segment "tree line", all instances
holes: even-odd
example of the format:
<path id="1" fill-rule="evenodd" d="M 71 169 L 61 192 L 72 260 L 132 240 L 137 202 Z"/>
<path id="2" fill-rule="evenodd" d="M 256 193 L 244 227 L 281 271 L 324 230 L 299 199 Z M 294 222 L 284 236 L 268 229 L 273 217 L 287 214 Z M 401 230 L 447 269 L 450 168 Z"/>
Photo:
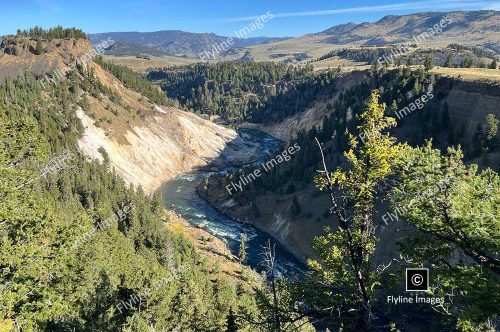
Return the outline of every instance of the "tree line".
<path id="1" fill-rule="evenodd" d="M 265 331 L 254 323 L 263 319 L 253 294 L 241 282 L 218 276 L 217 267 L 207 263 L 196 251 L 193 244 L 182 235 L 168 230 L 163 222 L 168 222 L 160 195 L 146 196 L 140 188 L 127 185 L 110 169 L 109 158 L 104 157 L 104 163 L 90 161 L 77 150 L 77 141 L 84 131 L 74 109 L 87 94 L 104 95 L 109 92 L 90 71 L 78 67 L 57 85 L 44 86 L 35 78 L 28 74 L 15 79 L 8 79 L 0 85 L 0 227 L 0 329 L 31 331 L 143 331 L 158 330 L 235 331 Z M 64 151 L 68 151 L 74 156 L 67 166 L 41 175 L 41 170 Z M 101 227 L 110 217 L 122 214 L 106 228 Z M 254 288 L 266 287 L 257 281 Z"/>
<path id="2" fill-rule="evenodd" d="M 255 197 L 270 191 L 291 197 L 290 218 L 296 218 L 301 212 L 295 194 L 308 187 L 313 180 L 331 203 L 323 217 L 331 221 L 331 226 L 311 244 L 317 257 L 309 260 L 305 279 L 278 282 L 278 300 L 260 303 L 279 315 L 271 318 L 275 328 L 286 331 L 283 325 L 299 315 L 331 328 L 349 331 L 388 330 L 401 330 L 410 325 L 420 326 L 419 317 L 425 317 L 439 326 L 464 331 L 493 331 L 498 321 L 500 273 L 498 229 L 500 179 L 493 169 L 479 170 L 477 165 L 466 165 L 460 144 L 468 148 L 468 159 L 476 157 L 472 144 L 477 138 L 466 137 L 465 131 L 443 137 L 443 131 L 454 133 L 447 104 L 437 102 L 446 94 L 446 90 L 436 89 L 436 103 L 431 103 L 404 121 L 410 121 L 415 128 L 405 139 L 408 143 L 398 143 L 391 129 L 397 125 L 393 112 L 411 101 L 424 91 L 435 87 L 434 77 L 422 69 L 414 71 L 407 68 L 386 73 L 374 72 L 374 83 L 357 86 L 341 94 L 336 102 L 329 106 L 335 112 L 324 118 L 321 127 L 301 132 L 289 144 L 299 143 L 301 150 L 291 161 L 253 181 L 246 190 L 230 196 L 238 204 L 245 205 Z M 431 271 L 431 286 L 429 295 L 445 299 L 444 306 L 412 307 L 411 312 L 396 310 L 385 302 L 385 295 L 401 293 L 400 283 L 406 267 L 429 267 Z M 375 253 L 381 242 L 379 229 L 409 227 L 412 231 L 399 239 L 397 261 L 375 263 Z M 498 121 L 492 113 L 478 127 L 483 128 L 480 149 L 496 150 Z M 384 201 L 389 201 L 389 211 L 398 215 L 400 224 L 392 226 L 383 224 L 378 210 Z M 208 188 L 223 187 L 240 173 L 211 177 L 207 184 Z M 252 202 L 252 210 L 258 218 L 259 207 Z M 370 139 L 361 140 L 359 134 Z"/>
<path id="3" fill-rule="evenodd" d="M 63 39 L 67 38 L 84 39 L 88 39 L 87 35 L 81 29 L 73 28 L 64 28 L 61 26 L 59 26 L 47 29 L 43 29 L 42 27 L 37 26 L 24 30 L 18 29 L 15 36 L 18 37 L 28 37 L 38 39 L 42 39 L 50 41 L 54 39 Z"/>
<path id="4" fill-rule="evenodd" d="M 147 78 L 158 82 L 169 97 L 177 100 L 181 107 L 194 112 L 218 116 L 227 121 L 250 121 L 264 123 L 279 121 L 308 107 L 319 95 L 334 92 L 333 80 L 338 73 L 334 72 L 329 72 L 317 75 L 313 73 L 311 66 L 295 66 L 282 63 L 264 62 L 251 62 L 237 61 L 235 62 L 220 62 L 213 64 L 198 64 L 180 67 L 162 68 L 151 69 L 148 73 Z"/>

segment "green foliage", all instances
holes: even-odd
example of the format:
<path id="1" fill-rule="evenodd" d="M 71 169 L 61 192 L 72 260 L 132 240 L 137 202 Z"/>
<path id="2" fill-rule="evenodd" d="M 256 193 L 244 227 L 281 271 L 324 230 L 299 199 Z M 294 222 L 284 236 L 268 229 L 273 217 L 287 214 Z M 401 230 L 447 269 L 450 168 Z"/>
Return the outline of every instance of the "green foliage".
<path id="1" fill-rule="evenodd" d="M 486 116 L 485 123 L 485 132 L 486 144 L 492 149 L 495 142 L 498 130 L 499 119 L 498 121 L 498 118 L 497 120 L 494 114 L 489 114 Z"/>
<path id="2" fill-rule="evenodd" d="M 59 26 L 46 30 L 40 27 L 36 26 L 27 30 L 17 30 L 16 37 L 28 37 L 47 40 L 70 38 L 80 39 L 88 39 L 86 34 L 82 30 L 74 28 L 63 28 Z"/>
<path id="3" fill-rule="evenodd" d="M 344 206 L 361 215 L 373 216 L 373 210 L 365 210 L 362 206 L 370 206 L 370 192 L 374 205 L 387 198 L 387 184 L 396 185 L 394 179 L 411 158 L 406 154 L 415 152 L 406 147 L 389 145 L 392 140 L 383 124 L 392 125 L 394 120 L 380 120 L 381 106 L 372 108 L 370 115 L 362 116 L 365 106 L 362 102 L 368 100 L 370 105 L 374 105 L 371 88 L 382 86 L 380 100 L 394 105 L 385 112 L 390 114 L 418 98 L 414 90 L 415 84 L 419 85 L 418 90 L 423 93 L 433 88 L 436 97 L 421 110 L 399 121 L 410 121 L 418 135 L 407 140 L 413 145 L 419 145 L 432 136 L 445 148 L 446 144 L 442 137 L 448 134 L 453 144 L 472 141 L 467 135 L 467 123 L 456 123 L 450 119 L 449 104 L 440 102 L 440 94 L 447 95 L 447 87 L 433 85 L 433 77 L 421 69 L 412 71 L 405 67 L 382 75 L 375 73 L 373 85 L 358 85 L 342 94 L 326 108 L 336 110 L 324 118 L 320 127 L 312 127 L 309 132 L 300 131 L 290 145 L 296 143 L 302 148 L 289 162 L 264 174 L 249 185 L 245 191 L 236 193 L 231 196 L 238 204 L 248 204 L 256 195 L 274 193 L 282 203 L 282 194 L 287 196 L 307 188 L 316 170 L 322 167 L 320 153 L 314 143 L 314 138 L 318 137 L 324 142 L 323 147 L 327 164 L 335 166 L 342 165 L 334 192 L 334 197 L 348 198 Z M 339 217 L 327 210 L 323 219 L 332 223 L 325 235 L 315 240 L 313 244 L 319 259 L 310 261 L 311 267 L 307 278 L 287 284 L 286 294 L 291 298 L 278 305 L 279 312 L 288 317 L 298 313 L 313 319 L 332 322 L 335 328 L 352 329 L 358 324 L 365 328 L 369 321 L 360 322 L 360 306 L 363 301 L 357 286 L 359 281 L 353 271 L 348 244 L 348 230 L 339 226 Z M 464 329 L 466 325 L 487 331 L 487 323 L 472 316 L 485 317 L 497 307 L 496 297 L 489 298 L 487 294 L 497 290 L 487 283 L 497 283 L 490 273 L 476 267 L 472 268 L 467 258 L 461 258 L 461 264 L 449 267 L 441 259 L 449 263 L 450 245 L 442 241 L 437 241 L 423 232 L 415 232 L 402 245 L 401 250 L 406 254 L 413 252 L 412 256 L 415 266 L 431 266 L 431 276 L 448 286 L 433 290 L 436 296 L 444 296 L 452 290 L 455 294 L 462 290 L 446 282 L 469 283 L 466 293 L 461 297 L 456 297 L 456 308 L 445 307 L 450 313 L 442 316 L 442 322 L 434 311 L 416 311 L 414 317 L 419 317 L 423 314 L 431 316 L 442 325 L 447 321 Z M 359 244 L 364 237 L 362 274 L 367 279 L 369 300 L 382 319 L 395 319 L 399 323 L 398 317 L 383 317 L 378 296 L 380 292 L 391 286 L 392 277 L 388 278 L 388 274 L 379 275 L 379 269 L 373 264 L 372 253 L 377 248 L 378 238 L 372 234 L 362 237 L 363 231 L 353 232 L 353 244 Z M 270 292 L 266 306 L 261 303 L 261 309 L 271 325 L 277 321 Z M 218 177 L 214 176 L 209 179 L 210 188 L 225 187 L 233 174 Z M 366 165 L 366 155 L 385 157 L 380 160 L 375 157 L 368 173 L 360 172 Z M 355 133 L 365 120 L 368 124 L 359 131 L 365 144 L 347 133 Z M 351 173 L 358 174 L 358 182 L 345 182 L 344 175 Z M 398 153 L 392 155 L 399 163 L 388 162 L 386 150 Z M 351 223 L 361 226 L 363 218 L 353 216 Z M 428 256 L 419 257 L 415 254 L 420 245 Z M 449 276 L 454 274 L 456 269 L 460 281 L 452 281 Z M 338 155 L 347 151 L 347 163 Z M 460 308 L 467 309 L 468 314 L 460 315 Z M 413 157 L 417 160 L 427 160 L 426 156 Z M 340 318 L 332 317 L 332 310 L 338 315 L 340 310 Z M 430 180 L 428 184 L 439 184 L 438 180 Z M 491 118 L 482 124 L 485 129 L 487 122 L 494 123 Z M 351 147 L 353 138 L 357 143 L 356 148 Z M 361 154 L 356 150 L 367 149 Z M 345 202 L 339 199 L 339 207 Z M 403 325 L 408 322 L 402 318 Z M 364 178 L 367 173 L 373 175 Z M 405 264 L 397 265 L 401 269 Z M 484 316 L 481 307 L 485 307 Z M 476 283 L 480 287 L 473 288 Z M 431 264 L 426 259 L 436 263 Z"/>
<path id="4" fill-rule="evenodd" d="M 410 54 L 407 58 L 407 66 L 412 66 L 414 61 L 413 58 L 412 54 L 411 56 Z"/>
<path id="5" fill-rule="evenodd" d="M 453 57 L 452 53 L 449 53 L 447 56 L 444 64 L 443 67 L 452 67 L 453 63 Z"/>
<path id="6" fill-rule="evenodd" d="M 396 125 L 395 119 L 384 116 L 385 104 L 379 104 L 379 93 L 373 91 L 363 113 L 359 116 L 360 124 L 357 128 L 359 135 L 365 137 L 364 144 L 355 136 L 350 135 L 350 149 L 344 154 L 350 166 L 347 170 L 338 169 L 331 173 L 327 171 L 316 177 L 315 182 L 320 190 L 328 190 L 332 204 L 331 208 L 338 220 L 339 228 L 326 227 L 324 235 L 316 238 L 313 243 L 313 247 L 320 260 L 309 259 L 309 284 L 304 292 L 308 303 L 314 307 L 317 313 L 325 315 L 325 309 L 329 308 L 340 314 L 330 318 L 338 324 L 352 330 L 369 328 L 372 297 L 380 281 L 372 261 L 372 257 L 378 240 L 374 233 L 374 224 L 373 220 L 375 199 L 380 193 L 380 183 L 392 175 L 406 149 L 405 145 L 395 145 L 395 140 L 383 131 Z M 339 201 L 336 197 L 339 190 L 349 201 L 348 206 L 353 208 L 346 208 L 345 202 Z M 328 293 L 317 294 L 306 289 L 316 289 L 310 285 L 316 285 Z"/>
<path id="7" fill-rule="evenodd" d="M 249 323 L 239 319 L 243 311 L 258 317 L 254 300 L 245 292 L 237 293 L 237 286 L 231 281 L 214 278 L 209 267 L 195 251 L 192 243 L 180 235 L 169 232 L 163 225 L 164 213 L 158 196 L 148 197 L 140 189 L 134 190 L 108 170 L 107 165 L 88 161 L 74 149 L 82 129 L 74 111 L 79 97 L 76 87 L 89 79 L 75 73 L 69 79 L 45 88 L 30 76 L 24 76 L 14 80 L 9 79 L 0 85 L 0 180 L 0 325 L 11 324 L 19 331 L 61 331 L 66 330 L 89 331 L 148 331 L 152 328 L 160 330 L 205 331 L 221 331 L 226 327 L 226 318 L 231 307 L 242 331 L 249 330 Z M 47 162 L 61 153 L 66 148 L 75 156 L 68 168 L 42 175 L 40 171 Z M 101 227 L 106 220 L 112 220 L 107 227 Z M 133 208 L 124 213 L 127 206 Z"/>
<path id="8" fill-rule="evenodd" d="M 432 69 L 433 67 L 433 59 L 431 55 L 428 55 L 425 59 L 424 63 L 424 67 L 426 71 L 428 71 Z"/>
<path id="9" fill-rule="evenodd" d="M 473 138 L 473 156 L 477 157 L 484 153 L 488 151 L 494 151 L 496 148 L 497 139 L 496 139 L 498 127 L 499 120 L 495 118 L 495 114 L 488 114 L 485 119 L 483 124 L 479 123 L 476 125 L 476 129 Z"/>
<path id="10" fill-rule="evenodd" d="M 248 242 L 248 238 L 246 234 L 245 233 L 241 233 L 240 236 L 240 242 L 238 252 L 238 256 L 240 260 L 240 262 L 244 262 L 246 260 L 247 254 Z"/>
<path id="11" fill-rule="evenodd" d="M 95 58 L 95 62 L 118 78 L 126 87 L 137 92 L 143 96 L 147 97 L 151 103 L 168 106 L 174 106 L 174 102 L 168 99 L 162 91 L 142 76 L 134 72 L 126 66 L 117 65 L 109 62 L 104 61 L 102 57 L 100 56 Z"/>
<path id="12" fill-rule="evenodd" d="M 415 265 L 432 266 L 431 290 L 433 294 L 447 299 L 445 306 L 440 309 L 449 319 L 454 320 L 459 328 L 466 331 L 473 331 L 472 326 L 479 330 L 485 327 L 488 320 L 498 319 L 498 309 L 500 302 L 500 262 L 497 257 L 500 250 L 500 222 L 497 218 L 500 214 L 500 178 L 490 168 L 478 173 L 476 165 L 467 166 L 463 164 L 461 150 L 450 147 L 445 155 L 441 155 L 440 151 L 432 148 L 430 141 L 425 147 L 413 149 L 405 158 L 405 166 L 399 176 L 400 183 L 391 194 L 392 208 L 397 209 L 401 219 L 406 220 L 420 232 L 407 239 L 403 246 L 403 252 L 411 257 Z"/>
<path id="13" fill-rule="evenodd" d="M 256 299 L 261 315 L 260 320 L 255 321 L 255 326 L 260 328 L 265 331 L 271 331 L 292 332 L 296 331 L 307 332 L 317 331 L 310 322 L 308 317 L 303 315 L 299 309 L 299 305 L 296 303 L 294 294 L 296 291 L 295 286 L 280 275 L 266 285 L 256 289 Z M 279 326 L 277 323 L 279 320 Z"/>
<path id="14" fill-rule="evenodd" d="M 236 318 L 232 309 L 233 308 L 230 308 L 229 313 L 227 317 L 227 323 L 226 332 L 238 332 L 238 326 L 236 320 Z"/>
<path id="15" fill-rule="evenodd" d="M 340 94 L 334 102 L 325 107 L 336 111 L 324 117 L 321 126 L 312 128 L 308 131 L 299 131 L 294 139 L 288 144 L 292 146 L 296 145 L 301 147 L 300 151 L 294 155 L 291 161 L 284 163 L 268 172 L 263 173 L 261 177 L 252 182 L 245 191 L 234 193 L 232 197 L 243 204 L 252 200 L 255 195 L 271 192 L 277 194 L 291 194 L 308 186 L 313 180 L 315 172 L 320 166 L 321 155 L 315 144 L 314 137 L 319 137 L 325 144 L 328 162 L 335 166 L 339 164 L 341 154 L 349 148 L 349 141 L 348 132 L 354 132 L 359 122 L 358 116 L 363 110 L 363 101 L 369 98 L 373 87 L 384 87 L 381 97 L 382 100 L 393 105 L 386 113 L 394 115 L 398 108 L 411 103 L 419 96 L 414 94 L 413 89 L 414 84 L 418 79 L 421 90 L 429 91 L 432 81 L 426 76 L 422 77 L 423 70 L 400 70 L 391 72 L 385 75 L 375 77 L 373 86 L 366 84 L 358 85 Z M 414 115 L 418 118 L 417 124 L 413 119 L 412 126 L 416 127 L 420 135 L 411 141 L 412 144 L 419 144 L 434 134 L 428 128 L 430 123 L 440 128 L 446 128 L 446 106 L 441 109 L 419 110 L 419 114 Z M 222 177 L 210 177 L 210 181 L 227 181 Z M 432 120 L 431 114 L 438 115 L 443 112 L 436 121 Z M 244 171 L 249 173 L 253 170 L 251 167 Z M 285 148 L 277 148 L 277 154 Z M 223 187 L 230 183 L 225 183 Z"/>
<path id="16" fill-rule="evenodd" d="M 225 120 L 233 121 L 250 120 L 257 122 L 269 122 L 281 120 L 288 116 L 304 110 L 320 95 L 328 95 L 335 91 L 334 79 L 338 73 L 332 71 L 318 75 L 314 75 L 311 66 L 300 67 L 282 63 L 264 62 L 220 62 L 212 64 L 199 64 L 181 67 L 153 69 L 149 71 L 148 78 L 159 82 L 169 97 L 177 99 L 182 107 L 202 113 L 221 116 Z"/>
<path id="17" fill-rule="evenodd" d="M 40 55 L 44 53 L 44 49 L 42 43 L 40 39 L 37 39 L 35 49 L 35 53 L 36 55 Z"/>

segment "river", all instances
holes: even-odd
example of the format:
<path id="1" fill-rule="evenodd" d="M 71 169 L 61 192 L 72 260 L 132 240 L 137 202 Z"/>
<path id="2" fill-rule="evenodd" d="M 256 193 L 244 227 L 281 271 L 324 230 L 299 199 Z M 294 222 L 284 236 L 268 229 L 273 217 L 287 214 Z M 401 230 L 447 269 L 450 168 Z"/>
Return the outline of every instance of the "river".
<path id="1" fill-rule="evenodd" d="M 166 208 L 173 210 L 194 226 L 201 226 L 208 232 L 224 241 L 233 254 L 237 253 L 239 246 L 241 233 L 245 233 L 248 237 L 247 264 L 259 272 L 263 270 L 263 247 L 269 240 L 275 245 L 276 251 L 277 271 L 286 276 L 290 276 L 294 274 L 302 274 L 305 268 L 297 259 L 278 242 L 266 233 L 249 224 L 240 223 L 225 216 L 212 207 L 209 203 L 197 195 L 196 187 L 209 173 L 194 173 L 179 176 L 163 184 L 160 190 Z M 281 142 L 262 132 L 254 130 L 244 130 L 245 134 L 250 135 L 253 141 L 258 142 L 263 147 L 261 155 L 254 163 L 261 163 L 264 158 L 278 148 Z M 220 172 L 227 172 L 227 169 Z"/>

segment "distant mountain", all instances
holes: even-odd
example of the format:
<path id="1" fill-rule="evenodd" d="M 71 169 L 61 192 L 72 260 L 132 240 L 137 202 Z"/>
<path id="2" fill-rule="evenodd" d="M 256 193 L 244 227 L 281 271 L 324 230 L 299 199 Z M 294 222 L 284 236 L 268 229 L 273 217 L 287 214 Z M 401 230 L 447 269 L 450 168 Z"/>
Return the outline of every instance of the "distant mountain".
<path id="1" fill-rule="evenodd" d="M 126 42 L 122 41 L 116 41 L 113 45 L 106 50 L 106 54 L 111 55 L 126 55 L 133 56 L 145 54 L 153 56 L 157 56 L 162 57 L 165 53 L 155 48 L 144 45 L 133 43 Z"/>
<path id="2" fill-rule="evenodd" d="M 447 12 L 426 12 L 400 16 L 392 15 L 386 16 L 374 23 L 365 22 L 360 24 L 350 23 L 335 26 L 314 35 L 327 37 L 322 42 L 333 44 L 385 45 L 392 43 L 413 43 L 418 35 L 433 29 L 437 32 L 433 38 L 448 39 L 456 37 L 467 40 L 473 40 L 485 45 L 491 38 L 500 39 L 500 12 L 492 10 L 487 11 Z"/>
<path id="3" fill-rule="evenodd" d="M 395 44 L 410 44 L 425 49 L 430 47 L 442 49 L 453 43 L 469 46 L 478 46 L 500 55 L 500 11 L 490 10 L 481 11 L 428 12 L 405 15 L 388 15 L 375 22 L 355 23 L 351 22 L 334 26 L 323 31 L 273 43 L 269 45 L 256 45 L 249 48 L 252 56 L 258 61 L 267 61 L 279 58 L 282 61 L 292 61 L 299 54 L 304 54 L 310 58 L 318 58 L 334 50 L 345 48 L 370 48 L 383 47 Z M 341 61 L 334 65 L 346 65 Z M 306 61 L 310 61 L 305 56 Z"/>
<path id="4" fill-rule="evenodd" d="M 233 37 L 234 45 L 228 49 L 221 49 L 218 55 L 219 60 L 233 60 L 243 58 L 253 58 L 257 61 L 278 59 L 282 61 L 301 62 L 296 59 L 298 55 L 304 59 L 314 58 L 331 51 L 333 44 L 338 47 L 361 46 L 382 46 L 392 44 L 416 44 L 416 38 L 420 40 L 419 48 L 431 45 L 442 47 L 455 43 L 483 47 L 500 54 L 500 12 L 493 10 L 482 11 L 430 12 L 405 15 L 388 15 L 375 22 L 347 23 L 335 26 L 320 32 L 294 38 L 255 37 L 244 39 Z M 117 43 L 105 53 L 115 55 L 131 55 L 148 54 L 154 56 L 170 55 L 197 59 L 200 52 L 209 51 L 214 47 L 226 43 L 229 37 L 221 36 L 211 33 L 193 33 L 176 30 L 166 30 L 154 32 L 116 32 L 93 34 L 88 35 L 91 41 L 96 44 L 111 37 Z M 429 35 L 420 38 L 425 32 Z"/>
<path id="5" fill-rule="evenodd" d="M 135 55 L 144 53 L 156 56 L 167 55 L 171 55 L 191 57 L 197 57 L 200 52 L 208 51 L 215 45 L 220 45 L 228 40 L 229 37 L 221 36 L 211 33 L 193 33 L 176 30 L 166 30 L 154 32 L 112 32 L 106 33 L 90 34 L 89 37 L 93 44 L 97 44 L 110 38 L 116 42 L 116 45 L 109 50 L 108 54 L 121 55 Z M 278 41 L 283 41 L 290 38 L 256 37 L 244 39 L 233 37 L 234 43 L 233 48 L 244 48 L 249 46 L 266 44 Z"/>

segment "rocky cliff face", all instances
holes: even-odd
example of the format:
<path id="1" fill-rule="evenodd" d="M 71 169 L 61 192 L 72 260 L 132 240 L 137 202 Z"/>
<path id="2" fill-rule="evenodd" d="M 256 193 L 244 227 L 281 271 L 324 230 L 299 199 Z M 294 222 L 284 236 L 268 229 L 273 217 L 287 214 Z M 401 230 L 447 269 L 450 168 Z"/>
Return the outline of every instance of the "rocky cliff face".
<path id="1" fill-rule="evenodd" d="M 92 61 L 93 50 L 89 41 L 84 39 L 59 39 L 42 42 L 43 54 L 36 54 L 36 40 L 28 38 L 15 38 L 9 37 L 2 41 L 0 49 L 0 81 L 8 77 L 14 77 L 27 72 L 39 77 L 58 69 L 65 70 L 83 57 L 89 60 L 83 63 L 86 72 L 92 72 L 92 80 L 97 80 L 104 86 L 99 94 L 85 92 L 82 88 L 79 92 L 81 100 L 85 99 L 85 109 L 75 106 L 75 111 L 83 126 L 83 135 L 78 142 L 79 148 L 88 158 L 102 161 L 109 158 L 109 164 L 126 182 L 138 186 L 142 186 L 145 192 L 150 193 L 159 187 L 161 183 L 178 174 L 204 169 L 213 169 L 252 162 L 259 155 L 259 146 L 238 135 L 235 131 L 202 119 L 193 114 L 169 107 L 158 106 L 150 102 L 147 98 L 128 88 L 113 75 Z M 57 79 L 48 84 L 60 84 Z M 61 82 L 67 78 L 60 77 Z M 82 75 L 76 71 L 74 75 Z"/>
<path id="2" fill-rule="evenodd" d="M 273 136 L 282 140 L 287 141 L 296 135 L 301 130 L 309 131 L 314 126 L 321 126 L 324 117 L 332 112 L 327 106 L 329 103 L 333 104 L 340 94 L 358 84 L 371 81 L 371 79 L 367 71 L 355 71 L 341 75 L 336 81 L 336 93 L 329 99 L 318 100 L 312 107 L 304 111 L 277 123 L 262 125 L 264 124 L 244 123 L 242 127 L 252 128 L 264 131 Z"/>
<path id="3" fill-rule="evenodd" d="M 313 255 L 311 244 L 313 238 L 323 233 L 323 228 L 328 225 L 332 226 L 336 222 L 330 218 L 325 218 L 324 213 L 331 207 L 328 196 L 318 192 L 313 183 L 292 194 L 267 192 L 265 194 L 257 195 L 250 200 L 229 195 L 225 187 L 231 182 L 226 177 L 212 177 L 206 191 L 204 186 L 199 186 L 198 192 L 213 205 L 227 215 L 237 220 L 243 220 L 252 224 L 271 234 L 300 259 L 304 261 Z M 440 109 L 446 102 L 449 107 L 450 121 L 457 130 L 464 128 L 467 145 L 472 145 L 471 141 L 477 124 L 483 124 L 487 114 L 495 114 L 496 118 L 500 118 L 500 82 L 489 80 L 465 80 L 456 78 L 436 76 L 436 97 Z M 318 101 L 314 107 L 276 124 L 260 128 L 285 140 L 289 140 L 301 129 L 309 129 L 313 126 L 321 126 L 323 116 L 331 114 L 335 110 L 327 110 L 324 101 Z M 397 220 L 397 215 L 386 214 L 389 210 L 387 206 L 378 206 L 379 215 L 375 219 L 379 223 L 380 241 L 376 259 L 382 261 L 396 250 L 394 239 L 405 235 L 399 228 L 404 228 L 401 220 Z M 418 113 L 409 116 L 394 132 L 399 141 L 404 141 L 414 129 L 415 122 L 418 121 Z M 500 152 L 488 153 L 488 158 L 481 157 L 471 161 L 482 167 L 490 167 L 498 170 L 500 163 Z M 360 77 L 346 75 L 341 85 L 346 86 L 366 82 Z M 291 217 L 291 203 L 294 195 L 301 206 L 301 216 Z M 382 217 L 389 221 L 389 225 L 382 224 Z"/>
<path id="4" fill-rule="evenodd" d="M 79 141 L 79 147 L 89 158 L 104 161 L 103 148 L 109 158 L 111 166 L 123 179 L 129 183 L 142 186 L 145 192 L 151 192 L 158 188 L 163 182 L 176 175 L 201 169 L 208 169 L 252 162 L 257 155 L 259 147 L 248 142 L 233 130 L 218 126 L 208 121 L 199 118 L 193 114 L 176 109 L 156 107 L 148 113 L 144 120 L 121 130 L 123 137 L 118 139 L 116 135 L 106 135 L 106 130 L 96 126 L 96 122 L 79 107 L 76 112 L 84 127 L 84 135 Z"/>
<path id="5" fill-rule="evenodd" d="M 54 71 L 58 69 L 63 69 L 72 64 L 76 64 L 77 59 L 82 57 L 86 54 L 92 55 L 92 47 L 89 40 L 81 39 L 56 39 L 49 41 L 41 41 L 41 45 L 43 53 L 38 55 L 36 51 L 36 39 L 25 37 L 5 37 L 0 45 L 0 83 L 7 77 L 14 77 L 22 74 L 28 72 L 36 76 L 40 76 Z"/>
<path id="6" fill-rule="evenodd" d="M 483 122 L 487 114 L 496 114 L 499 118 L 500 108 L 500 81 L 495 82 L 463 80 L 446 77 L 440 77 L 437 82 L 439 86 L 445 86 L 449 91 L 444 100 L 449 106 L 451 117 L 458 121 L 466 121 L 470 124 L 468 126 L 469 134 L 473 132 L 477 123 Z"/>

